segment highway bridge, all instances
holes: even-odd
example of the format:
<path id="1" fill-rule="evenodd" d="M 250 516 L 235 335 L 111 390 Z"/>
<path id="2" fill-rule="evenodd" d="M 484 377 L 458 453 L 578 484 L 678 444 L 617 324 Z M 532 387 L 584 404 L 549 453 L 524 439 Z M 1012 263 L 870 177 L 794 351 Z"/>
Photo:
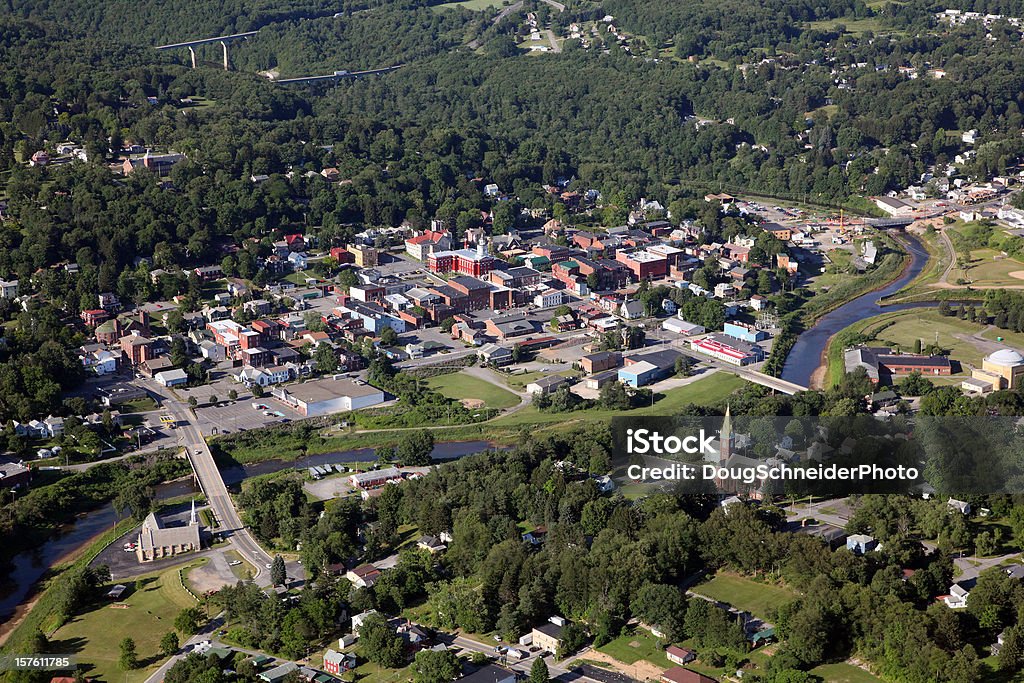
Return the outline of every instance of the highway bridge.
<path id="1" fill-rule="evenodd" d="M 269 584 L 269 572 L 262 571 L 273 559 L 258 544 L 240 518 L 206 441 L 199 428 L 192 420 L 191 409 L 169 392 L 161 396 L 164 407 L 174 418 L 180 442 L 185 451 L 201 490 L 206 497 L 212 513 L 222 536 L 236 546 L 241 555 L 254 566 L 256 581 L 264 586 Z"/>
<path id="2" fill-rule="evenodd" d="M 213 37 L 190 40 L 160 46 L 156 46 L 156 50 L 165 51 L 186 48 L 189 50 L 193 69 L 197 68 L 198 64 L 195 47 L 215 43 L 221 43 L 223 50 L 223 65 L 225 70 L 229 70 L 229 54 L 228 43 L 238 40 L 244 40 L 257 34 L 258 31 L 252 31 Z"/>
<path id="3" fill-rule="evenodd" d="M 868 218 L 864 219 L 865 223 L 873 227 L 878 228 L 903 227 L 907 226 L 914 222 L 918 218 L 914 217 L 901 217 L 897 218 Z"/>
<path id="4" fill-rule="evenodd" d="M 289 78 L 274 80 L 275 83 L 286 85 L 295 84 L 300 84 L 360 78 L 367 76 L 378 75 L 392 72 L 404 66 L 404 64 L 361 71 L 355 71 L 339 70 L 331 74 Z"/>

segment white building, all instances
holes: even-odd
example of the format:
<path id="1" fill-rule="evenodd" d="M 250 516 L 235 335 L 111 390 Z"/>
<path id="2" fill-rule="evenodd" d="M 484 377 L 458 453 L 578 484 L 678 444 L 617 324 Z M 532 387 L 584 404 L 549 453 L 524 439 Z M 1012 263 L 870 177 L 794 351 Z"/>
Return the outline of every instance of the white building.
<path id="1" fill-rule="evenodd" d="M 184 370 L 179 368 L 168 370 L 157 373 L 154 377 L 157 383 L 165 387 L 184 386 L 188 381 L 188 376 Z"/>
<path id="2" fill-rule="evenodd" d="M 384 403 L 385 395 L 383 391 L 363 382 L 346 379 L 339 375 L 333 377 L 321 379 L 285 387 L 278 387 L 272 390 L 273 395 L 291 406 L 305 417 L 310 417 L 360 409 Z"/>

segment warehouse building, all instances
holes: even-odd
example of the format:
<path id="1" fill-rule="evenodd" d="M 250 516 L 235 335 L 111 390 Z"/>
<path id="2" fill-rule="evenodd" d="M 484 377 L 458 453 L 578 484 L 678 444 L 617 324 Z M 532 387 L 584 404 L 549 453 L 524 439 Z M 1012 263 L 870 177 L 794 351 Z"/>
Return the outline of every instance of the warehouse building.
<path id="1" fill-rule="evenodd" d="M 371 407 L 384 402 L 385 396 L 383 391 L 361 381 L 347 379 L 337 376 L 286 386 L 278 386 L 271 391 L 273 395 L 293 408 L 305 417 L 311 417 Z"/>

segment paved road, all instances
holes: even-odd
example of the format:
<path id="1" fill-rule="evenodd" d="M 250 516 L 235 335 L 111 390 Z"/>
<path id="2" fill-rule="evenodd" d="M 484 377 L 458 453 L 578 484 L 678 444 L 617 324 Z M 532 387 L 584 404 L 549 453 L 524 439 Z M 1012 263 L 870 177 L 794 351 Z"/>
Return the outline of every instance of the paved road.
<path id="1" fill-rule="evenodd" d="M 209 448 L 188 407 L 169 392 L 163 395 L 165 411 L 170 413 L 176 420 L 180 445 L 185 449 L 199 480 L 200 486 L 208 501 L 212 513 L 219 525 L 220 532 L 236 547 L 243 558 L 254 565 L 256 582 L 261 585 L 269 585 L 269 572 L 264 571 L 265 566 L 271 563 L 272 557 L 262 549 L 242 522 L 235 508 Z"/>

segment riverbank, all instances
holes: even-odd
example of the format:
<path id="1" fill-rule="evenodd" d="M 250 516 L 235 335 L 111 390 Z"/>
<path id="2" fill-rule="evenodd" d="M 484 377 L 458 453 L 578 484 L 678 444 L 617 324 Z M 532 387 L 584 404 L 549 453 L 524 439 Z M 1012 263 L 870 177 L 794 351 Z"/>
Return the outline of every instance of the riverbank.
<path id="1" fill-rule="evenodd" d="M 110 544 L 140 523 L 130 517 L 122 519 L 104 505 L 91 511 L 80 514 L 71 529 L 58 534 L 38 550 L 42 555 L 38 573 L 28 576 L 18 576 L 16 580 L 22 582 L 15 586 L 14 593 L 24 592 L 17 603 L 5 617 L 6 621 L 0 625 L 0 652 L 11 637 L 12 633 L 27 631 L 30 637 L 37 628 L 45 630 L 46 620 L 52 612 L 52 605 L 48 608 L 42 600 L 52 587 L 54 580 L 69 569 L 81 563 L 89 564 Z M 177 494 L 192 478 L 186 477 L 161 484 L 161 491 L 176 494 L 158 500 L 157 506 L 158 510 L 197 498 L 200 494 L 188 493 Z M 76 540 L 74 531 L 80 528 L 91 530 L 97 526 L 90 522 L 97 522 L 101 529 Z M 49 544 L 58 549 L 67 548 L 54 557 L 47 559 L 45 547 Z"/>
<path id="2" fill-rule="evenodd" d="M 96 535 L 84 545 L 70 552 L 51 567 L 41 581 L 36 584 L 32 593 L 27 601 L 18 606 L 13 617 L 0 626 L 0 652 L 10 654 L 23 651 L 24 646 L 29 643 L 36 632 L 41 631 L 45 634 L 54 630 L 52 621 L 57 600 L 55 585 L 60 576 L 70 569 L 88 566 L 107 546 L 139 523 L 133 519 L 129 518 L 119 521 L 114 527 Z"/>
<path id="3" fill-rule="evenodd" d="M 898 290 L 917 277 L 928 261 L 928 253 L 914 235 L 906 234 L 903 239 L 887 238 L 903 248 L 904 252 L 899 258 L 898 265 L 892 262 L 884 269 L 880 267 L 868 277 L 860 278 L 857 287 L 861 293 L 819 316 L 820 304 L 810 311 L 816 322 L 800 334 L 786 360 L 781 375 L 782 379 L 813 388 L 819 388 L 823 385 L 824 369 L 828 362 L 827 352 L 831 338 L 837 333 L 857 321 L 883 312 L 879 300 Z"/>

